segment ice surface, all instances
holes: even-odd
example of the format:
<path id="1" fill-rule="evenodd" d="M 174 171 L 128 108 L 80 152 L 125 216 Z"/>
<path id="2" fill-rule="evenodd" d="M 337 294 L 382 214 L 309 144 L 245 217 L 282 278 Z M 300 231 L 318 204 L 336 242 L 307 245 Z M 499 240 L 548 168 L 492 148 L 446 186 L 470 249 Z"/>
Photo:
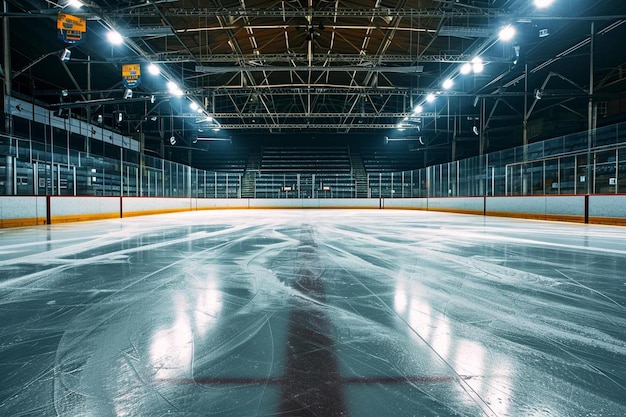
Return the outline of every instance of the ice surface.
<path id="1" fill-rule="evenodd" d="M 53 226 L 0 230 L 0 416 L 17 416 L 433 416 L 625 416 L 626 410 L 626 241 L 624 228 L 553 223 L 407 211 L 310 210 L 240 211 L 199 212 Z"/>

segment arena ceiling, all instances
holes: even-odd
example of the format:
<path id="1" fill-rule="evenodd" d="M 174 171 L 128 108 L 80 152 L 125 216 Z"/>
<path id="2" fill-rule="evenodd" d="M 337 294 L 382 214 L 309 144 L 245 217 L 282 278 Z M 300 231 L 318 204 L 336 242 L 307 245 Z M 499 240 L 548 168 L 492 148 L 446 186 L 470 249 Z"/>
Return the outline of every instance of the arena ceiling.
<path id="1" fill-rule="evenodd" d="M 162 130 L 177 129 L 186 137 L 309 131 L 359 134 L 364 132 L 419 139 L 431 145 L 480 140 L 479 151 L 500 148 L 588 124 L 591 114 L 606 117 L 620 114 L 624 88 L 626 1 L 554 0 L 549 7 L 540 8 L 531 0 L 464 0 L 344 1 L 294 0 L 290 1 L 224 0 L 92 0 L 77 8 L 63 0 L 5 0 L 3 17 L 9 22 L 5 50 L 10 49 L 9 66 L 5 58 L 3 69 L 10 68 L 10 91 L 94 122 L 115 124 L 115 114 L 123 113 L 124 123 L 116 126 L 126 133 L 167 134 Z M 57 19 L 59 12 L 87 19 L 84 41 L 73 44 L 58 39 Z M 128 94 L 121 77 L 123 64 L 140 64 L 142 82 Z M 112 45 L 106 37 L 111 30 L 123 35 L 121 45 Z M 509 26 L 516 31 L 510 40 L 500 40 L 500 29 Z M 148 65 L 153 63 L 161 70 L 158 75 L 149 74 Z M 69 60 L 61 58 L 66 49 L 71 52 Z M 446 79 L 452 79 L 452 86 L 443 86 Z M 594 110 L 588 111 L 591 96 Z M 193 101 L 201 110 L 189 107 Z"/>

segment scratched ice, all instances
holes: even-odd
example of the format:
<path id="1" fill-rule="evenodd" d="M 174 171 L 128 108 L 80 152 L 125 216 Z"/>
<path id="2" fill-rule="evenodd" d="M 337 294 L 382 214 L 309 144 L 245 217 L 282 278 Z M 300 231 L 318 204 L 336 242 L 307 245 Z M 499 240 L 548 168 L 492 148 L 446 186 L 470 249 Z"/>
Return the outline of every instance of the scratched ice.
<path id="1" fill-rule="evenodd" d="M 0 416 L 200 416 L 626 416 L 626 244 L 624 229 L 404 211 L 214 211 L 0 231 Z"/>

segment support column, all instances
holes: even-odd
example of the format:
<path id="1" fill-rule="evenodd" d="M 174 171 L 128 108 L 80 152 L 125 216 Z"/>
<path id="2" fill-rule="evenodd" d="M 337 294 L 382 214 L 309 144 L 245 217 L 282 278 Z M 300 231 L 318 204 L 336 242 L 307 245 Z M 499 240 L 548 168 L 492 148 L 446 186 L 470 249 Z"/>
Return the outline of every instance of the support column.
<path id="1" fill-rule="evenodd" d="M 8 0 L 3 0 L 3 11 L 5 15 L 3 18 L 3 60 L 4 82 L 4 103 L 5 108 L 4 115 L 4 131 L 9 135 L 13 135 L 13 129 L 11 105 L 12 85 L 12 81 L 11 58 L 9 22 L 8 11 Z"/>
<path id="2" fill-rule="evenodd" d="M 586 180 L 587 186 L 587 195 L 591 194 L 592 190 L 592 181 L 595 181 L 591 165 L 591 149 L 593 145 L 593 139 L 595 127 L 593 113 L 594 76 L 594 54 L 595 32 L 595 22 L 591 22 L 590 53 L 589 89 L 588 112 L 588 129 L 587 160 Z"/>
<path id="3" fill-rule="evenodd" d="M 14 169 L 14 157 L 8 154 L 5 158 L 5 167 L 6 165 L 5 174 L 5 195 L 14 195 L 14 178 L 15 174 Z"/>

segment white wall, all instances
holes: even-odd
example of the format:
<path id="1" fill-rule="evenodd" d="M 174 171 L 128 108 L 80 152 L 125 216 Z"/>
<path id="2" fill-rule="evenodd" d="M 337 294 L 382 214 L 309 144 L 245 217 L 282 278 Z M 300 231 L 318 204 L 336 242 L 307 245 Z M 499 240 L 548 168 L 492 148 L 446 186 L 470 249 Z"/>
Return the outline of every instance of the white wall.
<path id="1" fill-rule="evenodd" d="M 51 223 L 69 222 L 89 220 L 94 220 L 116 218 L 120 218 L 120 197 L 105 197 L 83 196 L 50 196 L 50 217 Z"/>
<path id="2" fill-rule="evenodd" d="M 593 195 L 589 197 L 589 219 L 590 223 L 610 224 L 615 224 L 626 225 L 626 195 Z"/>
<path id="3" fill-rule="evenodd" d="M 584 221 L 585 209 L 585 196 L 523 196 L 519 197 L 486 197 L 486 215 L 518 217 L 534 219 L 551 220 L 578 221 Z"/>
<path id="4" fill-rule="evenodd" d="M 491 215 L 548 220 L 583 222 L 585 215 L 585 196 L 486 197 L 414 199 L 208 199 L 186 198 L 124 197 L 90 197 L 56 196 L 43 197 L 31 196 L 0 196 L 0 227 L 12 227 L 41 224 L 45 224 L 47 211 L 46 198 L 50 200 L 50 223 L 111 218 L 120 218 L 120 203 L 123 217 L 183 211 L 218 209 L 306 208 L 316 208 L 411 209 L 481 214 L 485 203 L 487 215 Z M 626 195 L 589 196 L 589 222 L 620 225 L 626 225 Z"/>
<path id="5" fill-rule="evenodd" d="M 194 209 L 192 199 L 190 198 L 177 198 L 155 197 L 123 197 L 122 202 L 122 209 L 123 217 L 173 212 L 190 211 Z"/>
<path id="6" fill-rule="evenodd" d="M 0 196 L 0 227 L 12 227 L 27 226 L 41 224 L 45 224 L 46 220 L 46 197 L 24 196 L 18 197 Z"/>

